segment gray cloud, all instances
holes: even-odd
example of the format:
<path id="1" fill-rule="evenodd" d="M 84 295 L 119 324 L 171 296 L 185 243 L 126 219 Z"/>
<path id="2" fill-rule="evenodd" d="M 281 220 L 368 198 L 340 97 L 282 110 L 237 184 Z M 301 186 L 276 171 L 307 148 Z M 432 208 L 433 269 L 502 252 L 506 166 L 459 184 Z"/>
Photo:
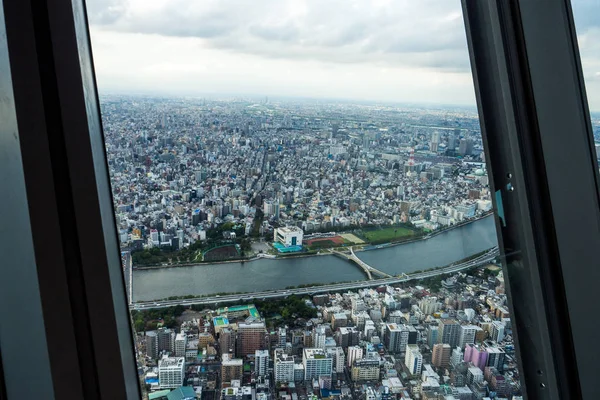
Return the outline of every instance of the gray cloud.
<path id="1" fill-rule="evenodd" d="M 183 83 L 200 66 L 198 60 L 206 60 L 203 73 L 211 77 L 204 82 L 231 82 L 231 76 L 221 72 L 223 65 L 237 65 L 237 70 L 228 69 L 226 73 L 242 77 L 237 84 L 269 85 L 275 75 L 285 82 L 281 75 L 293 70 L 295 80 L 304 80 L 297 90 L 303 90 L 320 75 L 329 77 L 312 90 L 333 91 L 337 94 L 346 89 L 350 95 L 389 92 L 388 97 L 392 96 L 391 82 L 401 82 L 400 78 L 384 74 L 387 69 L 409 71 L 420 76 L 410 78 L 414 97 L 421 92 L 424 97 L 459 96 L 456 88 L 462 85 L 463 94 L 469 91 L 470 67 L 460 0 L 143 0 L 87 0 L 88 14 L 92 27 L 104 32 L 112 32 L 133 41 L 137 34 L 144 36 L 143 47 L 129 50 L 127 42 L 96 42 L 96 49 L 102 49 L 105 55 L 104 72 L 119 64 L 118 57 L 128 56 L 127 69 L 115 68 L 114 74 L 131 72 L 131 79 L 121 78 L 126 83 L 152 70 L 177 70 Z M 588 96 L 592 109 L 600 108 L 600 0 L 572 0 L 572 4 Z M 181 45 L 179 53 L 162 51 L 159 55 L 152 50 L 158 40 Z M 265 62 L 252 76 L 246 75 L 244 62 L 261 63 L 260 58 Z M 353 86 L 345 88 L 341 75 L 327 76 L 333 70 L 343 71 L 344 76 L 354 76 Z M 361 92 L 356 89 L 357 80 L 365 85 Z M 186 54 L 198 52 L 197 58 L 189 59 Z M 318 66 L 307 72 L 304 68 L 313 64 Z M 267 77 L 257 78 L 261 71 Z"/>
<path id="2" fill-rule="evenodd" d="M 209 0 L 198 2 L 183 0 L 174 0 L 155 5 L 146 6 L 133 0 L 122 0 L 119 4 L 113 0 L 90 0 L 91 8 L 89 15 L 91 23 L 116 31 L 152 34 L 167 36 L 204 38 L 214 48 L 271 58 L 305 59 L 339 63 L 374 63 L 389 66 L 406 66 L 427 67 L 451 71 L 468 71 L 469 65 L 459 1 L 437 0 L 392 0 L 388 2 L 363 0 L 265 0 L 253 2 L 240 0 Z"/>

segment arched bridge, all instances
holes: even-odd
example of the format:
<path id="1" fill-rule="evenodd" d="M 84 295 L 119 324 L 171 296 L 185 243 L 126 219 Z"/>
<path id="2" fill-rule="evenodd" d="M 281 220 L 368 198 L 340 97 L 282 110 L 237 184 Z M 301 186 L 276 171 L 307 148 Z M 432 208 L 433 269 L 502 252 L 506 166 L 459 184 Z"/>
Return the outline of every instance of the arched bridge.
<path id="1" fill-rule="evenodd" d="M 365 272 L 368 277 L 368 279 L 372 280 L 374 275 L 382 277 L 391 278 L 392 276 L 386 273 L 376 269 L 372 267 L 366 263 L 356 256 L 354 252 L 352 247 L 350 247 L 348 252 L 343 252 L 335 250 L 331 250 L 332 253 L 344 258 L 352 261 L 358 265 Z"/>

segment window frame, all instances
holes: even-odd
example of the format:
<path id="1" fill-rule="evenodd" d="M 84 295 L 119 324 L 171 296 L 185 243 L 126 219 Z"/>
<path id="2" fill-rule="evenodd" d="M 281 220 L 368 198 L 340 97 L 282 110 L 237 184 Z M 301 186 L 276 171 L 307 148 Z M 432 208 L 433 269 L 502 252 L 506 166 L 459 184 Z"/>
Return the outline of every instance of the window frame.
<path id="1" fill-rule="evenodd" d="M 529 398 L 541 399 L 595 399 L 600 393 L 591 372 L 600 352 L 588 345 L 594 338 L 588 315 L 593 310 L 588 293 L 594 293 L 595 282 L 600 282 L 600 271 L 588 267 L 581 274 L 581 264 L 595 261 L 594 249 L 600 248 L 600 207 L 597 164 L 591 123 L 571 7 L 569 0 L 504 0 L 494 1 L 462 0 L 464 16 L 483 139 L 490 173 L 498 239 L 505 273 L 523 385 Z M 569 145 L 576 149 L 576 158 L 565 152 L 565 127 L 571 128 Z M 580 202 L 573 208 L 573 197 Z"/>

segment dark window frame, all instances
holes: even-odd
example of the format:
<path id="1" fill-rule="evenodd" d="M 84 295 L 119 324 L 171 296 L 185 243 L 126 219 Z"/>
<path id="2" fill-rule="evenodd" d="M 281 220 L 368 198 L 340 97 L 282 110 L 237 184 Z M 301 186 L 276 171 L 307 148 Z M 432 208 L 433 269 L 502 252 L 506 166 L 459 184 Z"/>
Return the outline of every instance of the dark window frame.
<path id="1" fill-rule="evenodd" d="M 462 0 L 465 23 L 485 149 L 492 178 L 490 182 L 495 210 L 503 210 L 502 216 L 496 213 L 496 225 L 507 284 L 523 386 L 530 399 L 594 399 L 599 397 L 600 390 L 593 377 L 594 365 L 600 357 L 600 351 L 591 348 L 595 330 L 589 316 L 593 309 L 589 299 L 600 279 L 600 270 L 588 267 L 596 258 L 595 250 L 600 249 L 600 210 L 598 169 L 590 117 L 571 7 L 569 0 L 500 0 L 496 1 Z M 572 153 L 567 151 L 565 139 L 567 132 Z"/>
<path id="2" fill-rule="evenodd" d="M 0 398 L 75 398 L 136 399 L 140 396 L 132 334 L 121 267 L 91 50 L 83 0 L 2 0 L 0 14 L 0 182 L 4 190 L 0 219 L 14 230 L 0 238 L 0 252 L 5 270 L 0 284 L 0 317 L 11 324 L 0 324 L 0 353 L 5 393 L 0 390 Z M 485 149 L 488 156 L 495 210 L 504 210 L 496 221 L 511 303 L 519 303 L 513 314 L 523 384 L 530 399 L 591 399 L 600 398 L 593 374 L 600 350 L 588 345 L 594 337 L 595 323 L 589 317 L 595 305 L 588 299 L 600 277 L 600 270 L 580 267 L 597 259 L 594 250 L 600 247 L 600 217 L 599 180 L 589 114 L 570 4 L 567 0 L 462 0 Z M 570 143 L 577 157 L 569 158 L 569 168 L 556 167 L 566 160 L 561 134 L 567 125 L 571 131 Z M 568 193 L 580 202 L 573 208 Z"/>

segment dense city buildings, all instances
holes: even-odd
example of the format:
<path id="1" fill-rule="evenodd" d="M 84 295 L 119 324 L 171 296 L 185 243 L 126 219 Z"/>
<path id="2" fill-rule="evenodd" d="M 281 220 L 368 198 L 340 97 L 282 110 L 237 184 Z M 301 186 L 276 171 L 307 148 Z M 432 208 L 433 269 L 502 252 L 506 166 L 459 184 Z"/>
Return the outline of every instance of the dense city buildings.
<path id="1" fill-rule="evenodd" d="M 138 342 L 155 350 L 145 350 L 145 380 L 151 393 L 175 385 L 173 375 L 165 375 L 165 365 L 177 365 L 178 372 L 182 361 L 173 362 L 168 339 L 173 337 L 173 352 L 179 353 L 186 342 L 184 385 L 190 386 L 204 398 L 237 398 L 252 394 L 263 399 L 316 398 L 361 399 L 371 395 L 373 399 L 495 399 L 518 399 L 521 393 L 510 316 L 497 310 L 507 305 L 506 295 L 500 290 L 504 280 L 501 270 L 494 264 L 485 264 L 473 269 L 452 274 L 455 283 L 450 290 L 440 284 L 449 277 L 438 276 L 422 281 L 322 294 L 300 298 L 292 297 L 220 308 L 188 309 L 181 316 L 185 321 L 173 328 L 160 327 L 139 335 Z M 343 314 L 348 316 L 345 326 L 336 326 L 341 317 L 334 317 Z M 282 318 L 293 305 L 296 315 Z M 235 356 L 231 353 L 232 348 L 245 348 Z M 364 312 L 364 320 L 351 317 Z M 158 355 L 159 334 L 163 343 Z"/>
<path id="2" fill-rule="evenodd" d="M 481 216 L 492 209 L 476 112 L 470 109 L 428 110 L 396 106 L 312 103 L 300 101 L 258 103 L 246 100 L 222 101 L 195 99 L 166 99 L 119 97 L 102 98 L 103 121 L 120 238 L 125 258 L 130 253 L 133 265 L 166 265 L 248 258 L 261 255 L 276 255 L 331 247 L 343 243 L 356 244 L 389 242 L 450 226 Z M 363 236 L 326 234 L 358 228 L 368 228 Z M 252 243 L 261 237 L 273 242 L 267 247 Z M 375 233 L 367 230 L 380 226 L 394 227 Z"/>
<path id="3" fill-rule="evenodd" d="M 442 231 L 489 215 L 492 203 L 476 112 L 468 109 L 423 109 L 388 105 L 286 101 L 257 102 L 246 100 L 162 99 L 107 96 L 101 101 L 125 275 L 142 267 L 165 268 L 200 263 L 228 268 L 222 261 L 268 259 L 277 264 L 291 255 L 309 257 L 315 266 L 325 271 L 328 265 L 320 255 L 342 252 L 351 258 L 365 250 L 375 252 L 391 244 L 428 240 Z M 133 313 L 144 380 L 150 393 L 165 387 L 189 386 L 204 398 L 279 400 L 327 398 L 356 399 L 451 399 L 516 398 L 521 394 L 503 275 L 498 265 L 486 263 L 471 269 L 411 282 L 295 296 L 285 294 L 279 299 L 258 299 L 251 293 L 240 295 L 236 303 L 187 308 L 184 299 L 161 320 L 147 311 Z M 159 368 L 175 357 L 184 362 L 183 381 L 168 378 Z M 355 265 L 373 274 L 377 265 L 366 267 L 354 259 Z M 135 278 L 128 289 L 135 305 Z"/>

